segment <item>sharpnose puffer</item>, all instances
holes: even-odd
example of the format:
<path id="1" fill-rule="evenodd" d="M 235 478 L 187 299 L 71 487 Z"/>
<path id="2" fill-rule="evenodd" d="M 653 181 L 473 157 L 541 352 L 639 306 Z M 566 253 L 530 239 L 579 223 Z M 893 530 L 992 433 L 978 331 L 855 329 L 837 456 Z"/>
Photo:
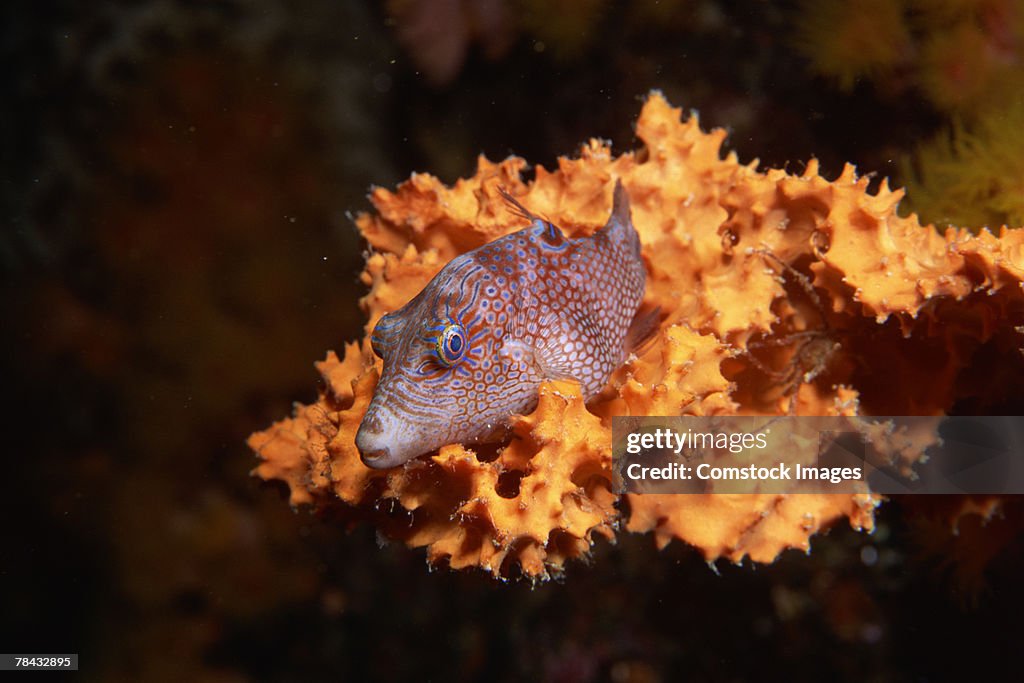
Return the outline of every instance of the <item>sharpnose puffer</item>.
<path id="1" fill-rule="evenodd" d="M 589 237 L 569 240 L 557 226 L 535 215 L 503 191 L 511 208 L 531 225 L 453 259 L 404 307 L 381 318 L 370 337 L 373 349 L 383 360 L 383 371 L 355 440 L 365 465 L 375 468 L 391 468 L 450 443 L 473 443 L 493 437 L 513 414 L 530 412 L 537 404 L 539 387 L 545 379 L 577 379 L 586 401 L 595 396 L 632 350 L 657 328 L 657 311 L 639 313 L 646 277 L 638 235 L 631 222 L 628 193 L 616 182 L 612 212 L 605 226 Z"/>

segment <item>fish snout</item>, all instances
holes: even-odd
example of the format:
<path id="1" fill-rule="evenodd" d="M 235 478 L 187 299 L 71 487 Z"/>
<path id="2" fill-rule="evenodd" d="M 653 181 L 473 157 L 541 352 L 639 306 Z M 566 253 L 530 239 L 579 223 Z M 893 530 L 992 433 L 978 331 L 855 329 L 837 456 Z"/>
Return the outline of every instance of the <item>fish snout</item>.
<path id="1" fill-rule="evenodd" d="M 393 454 L 383 423 L 376 414 L 367 414 L 357 431 L 355 442 L 362 461 L 368 468 L 383 469 L 394 467 L 406 461 Z"/>

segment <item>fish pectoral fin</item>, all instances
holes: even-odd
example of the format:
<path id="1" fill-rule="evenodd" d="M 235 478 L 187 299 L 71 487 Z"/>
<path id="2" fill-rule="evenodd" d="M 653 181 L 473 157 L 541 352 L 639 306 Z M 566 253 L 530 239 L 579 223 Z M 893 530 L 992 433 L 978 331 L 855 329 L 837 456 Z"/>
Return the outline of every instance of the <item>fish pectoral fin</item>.
<path id="1" fill-rule="evenodd" d="M 557 362 L 553 362 L 549 359 L 545 359 L 539 354 L 535 354 L 535 359 L 543 377 L 550 380 L 578 380 L 578 377 L 574 374 L 568 366 L 560 366 Z"/>
<path id="2" fill-rule="evenodd" d="M 499 355 L 514 360 L 521 360 L 534 367 L 538 375 L 545 379 L 557 380 L 562 379 L 578 379 L 567 364 L 560 363 L 558 359 L 521 340 L 506 340 L 503 344 Z"/>
<path id="3" fill-rule="evenodd" d="M 648 350 L 658 331 L 662 316 L 661 307 L 644 304 L 639 307 L 626 333 L 624 341 L 624 355 L 627 356 L 631 353 L 639 356 Z"/>

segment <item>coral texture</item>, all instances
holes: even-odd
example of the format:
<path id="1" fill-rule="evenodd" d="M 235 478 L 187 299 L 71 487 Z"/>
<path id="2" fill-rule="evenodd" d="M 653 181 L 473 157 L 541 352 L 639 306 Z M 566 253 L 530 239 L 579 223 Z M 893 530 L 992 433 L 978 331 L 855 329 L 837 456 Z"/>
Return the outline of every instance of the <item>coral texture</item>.
<path id="1" fill-rule="evenodd" d="M 906 165 L 905 172 L 914 206 L 921 214 L 941 224 L 996 225 L 1003 222 L 1015 225 L 1024 224 L 1024 96 L 1006 107 L 990 109 L 980 114 L 970 126 L 957 122 L 947 134 L 942 134 L 918 148 L 914 165 Z"/>
<path id="2" fill-rule="evenodd" d="M 923 219 L 941 226 L 957 225 L 974 227 L 1024 224 L 1024 134 L 1024 8 L 1012 0 L 865 0 L 853 3 L 836 0 L 810 0 L 801 3 L 793 45 L 804 54 L 811 70 L 834 81 L 842 90 L 868 92 L 880 101 L 925 103 L 944 121 L 938 133 L 928 128 L 900 136 L 902 140 L 931 139 L 916 143 L 914 152 L 885 151 L 885 158 L 899 157 L 900 174 L 908 188 L 912 207 Z"/>
<path id="3" fill-rule="evenodd" d="M 1024 35 L 1024 14 L 1013 0 L 867 0 L 853 4 L 837 0 L 808 0 L 801 3 L 793 42 L 809 61 L 813 71 L 835 80 L 847 92 L 861 81 L 868 78 L 884 97 L 902 97 L 912 90 L 938 110 L 970 116 L 999 106 L 1020 91 L 1024 76 L 1020 66 L 1021 40 Z"/>
<path id="4" fill-rule="evenodd" d="M 929 415 L 984 410 L 1007 401 L 1024 378 L 1020 325 L 1024 319 L 1024 231 L 1003 229 L 998 237 L 950 229 L 943 235 L 895 212 L 902 193 L 882 184 L 874 195 L 850 165 L 834 181 L 825 180 L 813 159 L 800 176 L 739 163 L 734 152 L 721 157 L 724 130 L 706 133 L 656 93 L 647 100 L 636 126 L 643 149 L 614 157 L 607 143 L 591 139 L 576 158 L 560 158 L 554 172 L 538 167 L 531 184 L 520 181 L 526 162 L 514 157 L 496 164 L 480 158 L 477 174 L 449 188 L 427 174 L 415 174 L 394 192 L 377 188 L 371 196 L 378 213 L 359 217 L 358 225 L 373 251 L 365 266 L 367 333 L 384 313 L 399 308 L 454 256 L 522 227 L 524 221 L 510 214 L 497 190 L 504 186 L 533 211 L 546 216 L 572 235 L 589 234 L 605 222 L 616 178 L 628 188 L 649 274 L 646 300 L 667 314 L 653 345 L 614 374 L 605 391 L 585 406 L 574 383 L 545 384 L 536 411 L 513 419 L 511 440 L 474 451 L 455 443 L 395 470 L 373 471 L 361 464 L 353 440 L 379 375 L 380 365 L 366 339 L 317 364 L 326 384 L 319 400 L 249 439 L 262 460 L 255 474 L 288 483 L 292 503 L 337 507 L 375 523 L 384 536 L 427 550 L 428 562 L 485 569 L 498 578 L 517 571 L 536 579 L 561 570 L 568 559 L 586 555 L 597 536 L 612 538 L 617 528 L 652 533 L 660 547 L 677 538 L 698 548 L 705 558 L 770 562 L 786 548 L 808 549 L 811 535 L 844 517 L 856 528 L 871 529 L 878 498 L 868 495 L 629 495 L 620 500 L 611 487 L 611 418 L 616 415 L 855 414 Z"/>

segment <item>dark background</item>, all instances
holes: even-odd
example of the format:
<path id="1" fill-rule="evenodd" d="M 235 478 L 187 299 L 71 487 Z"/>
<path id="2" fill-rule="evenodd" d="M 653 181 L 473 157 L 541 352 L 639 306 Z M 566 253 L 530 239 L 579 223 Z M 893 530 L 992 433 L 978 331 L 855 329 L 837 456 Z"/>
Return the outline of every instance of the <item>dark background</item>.
<path id="1" fill-rule="evenodd" d="M 849 160 L 863 171 L 910 181 L 919 145 L 978 115 L 978 104 L 951 106 L 930 92 L 918 50 L 900 52 L 893 67 L 843 80 L 816 53 L 846 25 L 808 20 L 808 4 L 705 0 L 627 3 L 503 0 L 369 3 L 357 2 L 110 0 L 97 2 L 7 2 L 2 9 L 2 277 L 4 434 L 1 651 L 80 653 L 81 680 L 821 680 L 911 681 L 973 678 L 1002 668 L 1014 678 L 1023 636 L 1019 500 L 987 524 L 968 518 L 953 535 L 948 510 L 958 501 L 896 501 L 883 507 L 873 536 L 840 527 L 814 540 L 810 555 L 790 551 L 772 566 L 710 566 L 678 542 L 658 553 L 649 537 L 620 534 L 617 546 L 599 542 L 591 564 L 577 563 L 557 582 L 501 584 L 477 572 L 429 571 L 421 551 L 379 546 L 371 528 L 344 529 L 305 510 L 292 511 L 282 490 L 247 476 L 255 461 L 244 438 L 316 395 L 313 361 L 361 334 L 359 271 L 363 247 L 351 221 L 372 185 L 392 186 L 417 170 L 451 181 L 473 173 L 478 153 L 497 160 L 513 152 L 548 167 L 590 137 L 609 138 L 618 153 L 636 146 L 631 126 L 647 91 L 658 87 L 677 106 L 699 110 L 704 127 L 725 126 L 741 159 L 798 170 L 814 155 L 830 178 Z M 991 11 L 1019 17 L 1017 2 L 959 2 L 983 44 L 948 39 L 953 78 L 978 50 L 1008 50 L 1017 69 L 1020 36 L 997 34 Z M 912 45 L 929 45 L 931 25 L 914 19 Z"/>

